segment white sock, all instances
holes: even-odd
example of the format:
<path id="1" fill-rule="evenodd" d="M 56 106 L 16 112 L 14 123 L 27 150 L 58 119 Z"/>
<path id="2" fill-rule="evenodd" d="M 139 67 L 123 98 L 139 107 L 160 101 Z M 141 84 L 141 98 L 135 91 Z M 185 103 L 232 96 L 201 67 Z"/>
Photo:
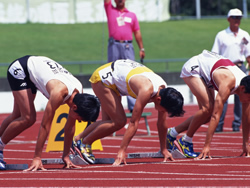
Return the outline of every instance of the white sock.
<path id="1" fill-rule="evenodd" d="M 183 140 L 187 142 L 192 143 L 192 137 L 190 137 L 185 134 L 183 137 Z"/>
<path id="2" fill-rule="evenodd" d="M 6 144 L 3 143 L 0 137 L 0 150 L 3 150 Z"/>
<path id="3" fill-rule="evenodd" d="M 178 136 L 178 132 L 176 130 L 174 126 L 172 129 L 171 127 L 170 134 L 171 136 L 175 138 Z"/>

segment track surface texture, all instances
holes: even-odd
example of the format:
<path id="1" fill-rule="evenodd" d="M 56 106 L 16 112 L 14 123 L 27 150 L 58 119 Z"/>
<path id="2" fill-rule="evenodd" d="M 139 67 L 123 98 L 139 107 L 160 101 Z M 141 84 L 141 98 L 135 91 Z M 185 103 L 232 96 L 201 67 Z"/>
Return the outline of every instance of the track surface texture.
<path id="1" fill-rule="evenodd" d="M 62 169 L 63 165 L 43 165 L 48 171 L 26 172 L 16 170 L 0 171 L 0 187 L 246 187 L 250 186 L 250 158 L 243 157 L 239 157 L 242 151 L 242 132 L 232 132 L 231 126 L 233 118 L 233 105 L 229 105 L 224 126 L 224 132 L 215 134 L 212 141 L 211 150 L 212 160 L 206 159 L 207 160 L 178 159 L 164 163 L 162 158 L 127 159 L 127 165 L 122 165 L 115 167 L 110 164 L 85 165 L 80 169 L 72 169 L 70 170 Z M 25 131 L 9 143 L 4 150 L 5 161 L 9 164 L 30 164 L 32 160 L 34 153 L 36 141 L 43 113 L 38 111 L 37 116 L 37 121 L 32 127 Z M 157 117 L 157 112 L 153 109 L 147 108 L 144 112 L 152 112 L 152 116 L 148 117 L 148 120 L 151 131 L 151 136 L 147 135 L 144 119 L 141 119 L 138 131 L 132 140 L 127 150 L 127 153 L 155 152 L 159 151 L 159 143 L 156 125 Z M 101 139 L 104 151 L 94 150 L 93 152 L 96 158 L 115 158 L 125 131 L 125 127 L 116 133 L 116 136 L 111 136 Z M 208 125 L 203 125 L 198 130 L 193 139 L 195 152 L 201 152 L 204 142 Z M 168 126 L 171 127 L 175 126 L 194 114 L 198 107 L 190 105 L 184 107 L 186 112 L 184 117 L 176 118 L 168 118 Z M 45 145 L 42 158 L 61 158 L 62 152 L 45 152 Z M 0 123 L 5 118 L 8 114 L 0 114 Z M 183 132 L 178 138 L 184 134 Z"/>

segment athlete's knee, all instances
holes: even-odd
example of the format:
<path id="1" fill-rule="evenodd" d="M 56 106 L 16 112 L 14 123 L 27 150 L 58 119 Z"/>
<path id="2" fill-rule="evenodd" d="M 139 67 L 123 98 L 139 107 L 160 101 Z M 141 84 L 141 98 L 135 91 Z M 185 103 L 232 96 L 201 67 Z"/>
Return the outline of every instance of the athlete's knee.
<path id="1" fill-rule="evenodd" d="M 26 115 L 26 116 L 22 118 L 22 121 L 23 123 L 27 128 L 33 125 L 36 121 L 36 115 Z"/>
<path id="2" fill-rule="evenodd" d="M 125 126 L 127 122 L 127 119 L 125 118 L 120 118 L 122 119 L 118 119 L 114 121 L 114 125 L 116 128 L 116 130 L 119 130 Z"/>
<path id="3" fill-rule="evenodd" d="M 213 110 L 213 106 L 211 105 L 206 105 L 208 106 L 203 106 L 201 109 L 203 114 L 207 117 L 206 122 L 208 118 L 209 120 L 210 118 L 208 117 L 211 117 Z"/>

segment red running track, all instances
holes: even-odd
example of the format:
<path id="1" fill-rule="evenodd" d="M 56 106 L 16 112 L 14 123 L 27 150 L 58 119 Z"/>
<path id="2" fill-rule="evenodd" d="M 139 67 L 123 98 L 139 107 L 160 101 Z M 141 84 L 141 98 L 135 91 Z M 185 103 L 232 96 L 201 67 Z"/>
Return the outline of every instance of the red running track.
<path id="1" fill-rule="evenodd" d="M 250 158 L 243 157 L 239 157 L 242 150 L 242 137 L 241 132 L 236 133 L 231 131 L 231 123 L 233 118 L 232 111 L 232 105 L 230 105 L 227 114 L 223 133 L 215 133 L 211 148 L 211 153 L 214 158 L 210 160 L 176 159 L 175 161 L 163 163 L 161 158 L 137 159 L 127 159 L 127 165 L 121 165 L 117 167 L 110 165 L 88 165 L 82 166 L 82 169 L 76 169 L 68 170 L 62 169 L 63 165 L 44 165 L 47 171 L 30 172 L 16 171 L 0 171 L 0 187 L 202 187 L 217 187 L 221 186 L 240 187 L 245 187 L 250 185 Z M 37 121 L 35 125 L 21 134 L 7 145 L 4 152 L 5 160 L 8 164 L 30 164 L 32 160 L 34 152 L 36 140 L 43 112 L 39 112 L 37 116 Z M 157 115 L 155 109 L 145 109 L 145 112 L 151 111 L 153 115 L 148 118 L 152 136 L 147 136 L 143 118 L 141 121 L 137 133 L 131 142 L 126 153 L 145 152 L 157 152 L 159 149 L 159 144 L 156 125 Z M 124 128 L 117 132 L 115 137 L 111 136 L 101 139 L 104 151 L 94 151 L 96 158 L 115 158 L 125 130 Z M 207 129 L 207 125 L 203 125 L 197 132 L 193 139 L 195 151 L 200 152 L 203 146 Z M 175 126 L 183 121 L 197 110 L 197 106 L 185 106 L 186 113 L 184 117 L 168 119 L 169 127 Z M 44 147 L 43 158 L 61 158 L 61 152 L 46 153 Z M 0 123 L 8 115 L 3 113 L 0 117 Z"/>

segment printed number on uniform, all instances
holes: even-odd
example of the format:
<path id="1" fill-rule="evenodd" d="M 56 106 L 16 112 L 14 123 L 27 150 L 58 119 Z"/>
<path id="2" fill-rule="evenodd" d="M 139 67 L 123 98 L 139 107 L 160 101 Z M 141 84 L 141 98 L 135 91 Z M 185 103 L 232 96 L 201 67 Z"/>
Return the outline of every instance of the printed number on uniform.
<path id="1" fill-rule="evenodd" d="M 218 54 L 214 52 L 208 51 L 207 50 L 208 53 L 214 56 L 219 59 L 220 58 L 222 57 Z"/>
<path id="2" fill-rule="evenodd" d="M 53 62 L 49 61 L 47 63 L 54 73 L 58 73 L 59 72 L 63 73 L 70 74 L 69 71 L 68 71 L 63 67 L 57 63 L 52 61 Z"/>
<path id="3" fill-rule="evenodd" d="M 102 76 L 102 79 L 106 79 L 110 76 L 108 75 L 112 76 L 112 73 L 111 72 L 107 72 L 105 76 Z"/>
<path id="4" fill-rule="evenodd" d="M 47 64 L 51 67 L 49 68 L 54 69 L 59 68 L 58 64 L 54 62 L 47 62 Z"/>
<path id="5" fill-rule="evenodd" d="M 18 75 L 19 71 L 22 71 L 22 69 L 18 68 L 14 70 L 14 75 Z"/>

